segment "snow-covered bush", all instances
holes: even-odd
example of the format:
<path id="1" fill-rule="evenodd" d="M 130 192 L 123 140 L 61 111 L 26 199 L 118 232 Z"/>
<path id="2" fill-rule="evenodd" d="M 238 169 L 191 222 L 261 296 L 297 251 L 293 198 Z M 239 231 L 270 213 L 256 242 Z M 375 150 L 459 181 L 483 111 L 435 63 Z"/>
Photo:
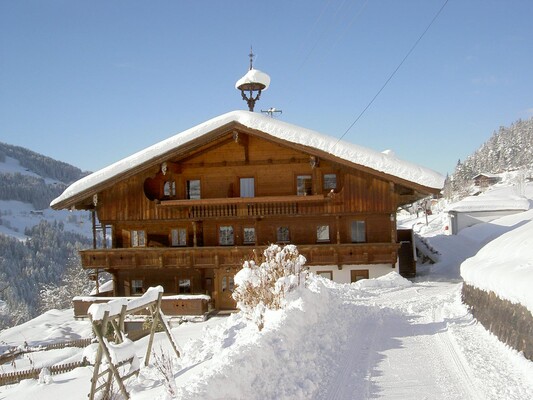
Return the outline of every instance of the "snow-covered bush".
<path id="1" fill-rule="evenodd" d="M 284 307 L 286 294 L 298 287 L 305 285 L 308 268 L 304 266 L 306 261 L 304 256 L 300 255 L 295 245 L 287 245 L 283 248 L 277 245 L 271 245 L 264 251 L 262 260 L 253 260 L 245 261 L 243 267 L 235 277 L 236 287 L 232 297 L 237 301 L 237 306 L 244 315 L 255 323 L 261 331 L 264 325 L 264 313 L 268 310 L 276 310 Z"/>

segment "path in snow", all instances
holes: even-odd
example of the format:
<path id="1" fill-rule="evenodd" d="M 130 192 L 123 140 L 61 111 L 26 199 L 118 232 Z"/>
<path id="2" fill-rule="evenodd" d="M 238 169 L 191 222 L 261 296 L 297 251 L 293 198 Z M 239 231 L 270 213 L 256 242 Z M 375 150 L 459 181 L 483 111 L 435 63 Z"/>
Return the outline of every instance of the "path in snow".
<path id="1" fill-rule="evenodd" d="M 359 320 L 354 327 L 352 339 L 340 352 L 339 362 L 330 379 L 316 398 L 331 400 L 382 398 L 389 399 L 469 399 L 473 400 L 496 399 L 518 399 L 533 398 L 533 387 L 527 375 L 532 369 L 529 362 L 521 368 L 513 358 L 509 359 L 510 351 L 474 322 L 458 300 L 460 283 L 422 283 L 403 290 L 392 290 L 387 293 L 380 290 L 379 296 L 370 297 L 366 300 L 371 310 L 380 310 L 370 312 L 364 321 Z M 487 356 L 487 346 L 494 353 Z M 353 302 L 361 304 L 361 298 Z"/>

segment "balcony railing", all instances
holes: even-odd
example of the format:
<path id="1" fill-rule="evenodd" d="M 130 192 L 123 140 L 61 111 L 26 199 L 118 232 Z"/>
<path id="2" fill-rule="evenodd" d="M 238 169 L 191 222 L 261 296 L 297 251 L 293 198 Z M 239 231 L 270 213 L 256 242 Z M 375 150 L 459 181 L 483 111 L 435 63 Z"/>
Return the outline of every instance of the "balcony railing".
<path id="1" fill-rule="evenodd" d="M 240 267 L 245 260 L 253 259 L 256 255 L 261 256 L 266 246 L 232 246 L 230 247 L 146 248 L 106 249 L 85 250 L 81 252 L 82 266 L 87 269 L 92 268 L 117 269 L 189 267 L 200 268 Z M 343 265 L 362 264 L 395 264 L 399 245 L 395 243 L 368 243 L 364 244 L 342 244 L 298 245 L 299 252 L 307 258 L 307 265 L 337 265 L 340 269 Z"/>
<path id="2" fill-rule="evenodd" d="M 311 211 L 309 205 L 324 204 L 331 199 L 323 195 L 296 196 L 275 196 L 265 197 L 235 198 L 206 199 L 190 200 L 164 200 L 159 203 L 159 207 L 170 207 L 184 209 L 188 210 L 187 214 L 189 218 L 232 217 L 249 217 L 283 215 L 298 215 L 310 213 L 316 213 L 316 209 Z"/>

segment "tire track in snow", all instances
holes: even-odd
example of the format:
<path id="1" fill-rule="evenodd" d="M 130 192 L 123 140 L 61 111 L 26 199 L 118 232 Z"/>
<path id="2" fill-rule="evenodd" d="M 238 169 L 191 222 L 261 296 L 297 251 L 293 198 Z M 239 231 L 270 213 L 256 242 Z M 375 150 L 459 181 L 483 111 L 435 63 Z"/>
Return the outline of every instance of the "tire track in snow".
<path id="1" fill-rule="evenodd" d="M 467 396 L 465 398 L 473 400 L 483 400 L 484 396 L 480 395 L 477 390 L 478 388 L 475 380 L 472 375 L 472 371 L 455 343 L 448 329 L 437 333 L 436 336 L 439 346 L 443 354 L 447 355 L 455 367 L 455 373 L 456 377 L 463 389 L 462 395 Z M 443 321 L 442 314 L 442 304 L 441 306 L 434 308 L 432 313 L 434 321 Z"/>

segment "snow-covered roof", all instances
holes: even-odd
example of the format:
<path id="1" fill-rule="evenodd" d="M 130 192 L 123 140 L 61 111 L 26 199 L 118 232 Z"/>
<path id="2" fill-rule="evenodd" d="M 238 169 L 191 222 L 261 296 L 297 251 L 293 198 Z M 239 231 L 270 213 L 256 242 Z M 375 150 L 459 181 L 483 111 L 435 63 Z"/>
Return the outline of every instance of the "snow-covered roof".
<path id="1" fill-rule="evenodd" d="M 338 158 L 432 189 L 442 189 L 444 182 L 444 177 L 437 172 L 397 158 L 393 155 L 379 152 L 357 145 L 301 127 L 271 118 L 260 114 L 247 111 L 233 111 L 214 118 L 184 131 L 134 154 L 77 181 L 70 186 L 57 198 L 51 202 L 51 207 L 70 198 L 91 190 L 95 186 L 102 184 L 143 164 L 160 157 L 172 150 L 177 149 L 213 131 L 230 123 L 235 122 L 251 129 L 263 132 L 273 137 L 292 143 L 320 150 Z"/>
<path id="2" fill-rule="evenodd" d="M 453 204 L 446 209 L 447 212 L 453 211 L 458 212 L 470 212 L 493 211 L 524 211 L 529 209 L 529 202 L 525 197 L 514 194 L 507 194 L 503 195 L 497 194 L 491 194 L 490 192 L 485 195 L 473 196 L 468 197 L 458 202 Z"/>

